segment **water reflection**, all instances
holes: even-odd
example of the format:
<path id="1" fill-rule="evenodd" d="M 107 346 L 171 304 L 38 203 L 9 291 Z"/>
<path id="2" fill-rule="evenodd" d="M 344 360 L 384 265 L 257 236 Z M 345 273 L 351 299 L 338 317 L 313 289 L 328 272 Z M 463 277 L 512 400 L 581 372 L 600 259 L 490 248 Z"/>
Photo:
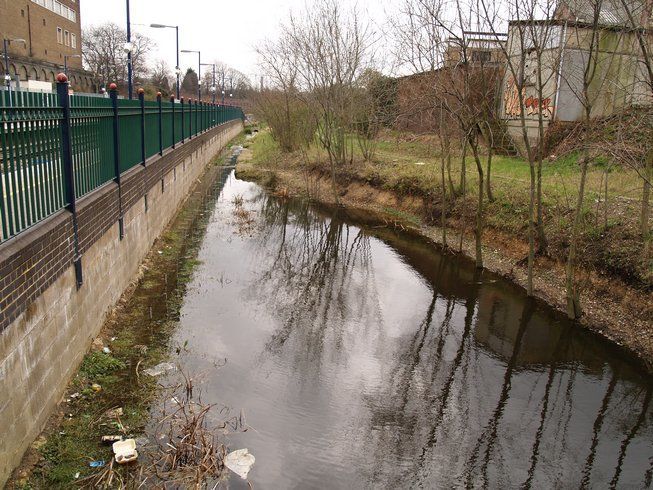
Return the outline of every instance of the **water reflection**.
<path id="1" fill-rule="evenodd" d="M 222 191 L 200 255 L 202 262 L 184 304 L 179 340 L 189 340 L 190 353 L 185 360 L 191 368 L 202 369 L 213 359 L 226 356 L 228 363 L 205 387 L 205 399 L 245 409 L 254 431 L 234 436 L 233 446 L 248 447 L 258 459 L 250 478 L 262 488 L 340 488 L 348 486 L 395 488 L 487 487 L 491 488 L 650 487 L 653 471 L 651 382 L 604 343 L 565 322 L 496 277 L 476 271 L 471 264 L 438 254 L 426 243 L 354 217 L 317 209 L 301 201 L 283 202 L 231 176 Z M 242 195 L 257 224 L 253 234 L 239 233 L 231 202 L 234 195 Z"/>

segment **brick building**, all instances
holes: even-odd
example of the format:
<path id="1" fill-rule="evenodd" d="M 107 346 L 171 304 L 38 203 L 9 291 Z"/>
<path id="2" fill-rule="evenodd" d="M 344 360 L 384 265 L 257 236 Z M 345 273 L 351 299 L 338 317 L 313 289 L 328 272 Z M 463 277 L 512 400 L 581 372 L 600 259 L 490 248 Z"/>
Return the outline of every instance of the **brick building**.
<path id="1" fill-rule="evenodd" d="M 89 92 L 94 90 L 91 74 L 82 69 L 81 46 L 80 0 L 0 0 L 0 36 L 4 39 L 22 39 L 26 42 L 11 42 L 9 46 L 9 73 L 18 84 L 30 80 L 54 82 L 57 73 L 62 72 L 64 68 L 64 57 L 67 56 L 68 74 L 73 89 L 79 92 Z M 4 57 L 0 57 L 1 74 L 5 74 Z"/>

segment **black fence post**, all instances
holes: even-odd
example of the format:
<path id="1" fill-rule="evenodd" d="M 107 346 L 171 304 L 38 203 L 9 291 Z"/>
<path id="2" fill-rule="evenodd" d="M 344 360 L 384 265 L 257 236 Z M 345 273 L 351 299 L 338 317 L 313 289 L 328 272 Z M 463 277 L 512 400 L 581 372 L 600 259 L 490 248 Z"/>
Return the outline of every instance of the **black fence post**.
<path id="1" fill-rule="evenodd" d="M 197 100 L 195 106 L 195 133 L 196 137 L 198 135 L 200 131 L 199 124 L 200 119 L 199 118 L 199 111 L 201 108 L 201 101 Z"/>
<path id="2" fill-rule="evenodd" d="M 144 93 L 144 89 L 139 87 L 138 92 L 138 96 L 140 105 L 141 113 L 141 153 L 142 165 L 145 166 L 146 164 L 146 133 L 145 114 Z"/>
<path id="3" fill-rule="evenodd" d="M 193 135 L 193 108 L 192 110 L 193 103 L 192 105 L 193 99 L 189 98 L 188 102 L 189 106 L 189 139 L 192 139 Z"/>
<path id="4" fill-rule="evenodd" d="M 72 213 L 74 255 L 73 260 L 75 271 L 77 288 L 79 289 L 83 283 L 82 259 L 80 251 L 79 240 L 79 232 L 77 216 L 74 171 L 72 152 L 71 127 L 71 116 L 68 80 L 66 74 L 60 73 L 57 77 L 57 91 L 59 104 L 62 110 L 61 128 L 62 158 L 63 162 L 65 198 L 67 203 L 66 208 Z"/>
<path id="5" fill-rule="evenodd" d="M 159 155 L 162 156 L 163 154 L 163 136 L 162 113 L 162 96 L 161 92 L 157 92 L 158 114 L 158 119 L 159 141 Z"/>
<path id="6" fill-rule="evenodd" d="M 172 113 L 172 125 L 171 123 L 172 131 L 172 148 L 175 149 L 176 145 L 175 124 L 176 115 L 175 114 L 175 98 L 174 96 L 170 96 L 171 107 Z M 182 134 L 183 132 L 183 123 L 182 125 Z"/>
<path id="7" fill-rule="evenodd" d="M 119 236 L 121 241 L 124 237 L 124 225 L 122 203 L 121 175 L 120 162 L 120 151 L 119 128 L 118 92 L 116 83 L 111 83 L 110 87 L 110 94 L 113 110 L 113 130 L 114 136 L 113 140 L 114 146 L 114 182 L 116 182 L 118 186 L 118 196 L 119 214 L 118 218 L 119 228 Z"/>
<path id="8" fill-rule="evenodd" d="M 185 141 L 185 133 L 184 128 L 185 124 L 184 105 L 184 98 L 182 97 L 180 98 L 181 110 L 181 142 L 184 143 Z"/>

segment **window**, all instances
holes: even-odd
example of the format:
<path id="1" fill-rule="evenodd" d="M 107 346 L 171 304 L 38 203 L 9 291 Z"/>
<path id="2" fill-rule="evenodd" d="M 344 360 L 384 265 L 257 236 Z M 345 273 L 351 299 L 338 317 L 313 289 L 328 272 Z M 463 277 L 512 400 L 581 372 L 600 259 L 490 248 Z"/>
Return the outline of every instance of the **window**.
<path id="1" fill-rule="evenodd" d="M 25 17 L 25 13 L 24 9 L 21 9 L 21 16 L 24 17 Z"/>
<path id="2" fill-rule="evenodd" d="M 73 33 L 71 33 L 71 47 L 73 48 L 77 48 L 77 39 L 75 34 Z"/>
<path id="3" fill-rule="evenodd" d="M 64 43 L 66 46 L 70 46 L 70 35 L 69 31 L 65 30 L 64 33 Z"/>
<path id="4" fill-rule="evenodd" d="M 46 20 L 44 17 L 43 22 L 43 26 L 47 25 L 46 24 Z"/>
<path id="5" fill-rule="evenodd" d="M 57 27 L 57 41 L 59 44 L 63 44 L 63 31 L 61 27 Z"/>
<path id="6" fill-rule="evenodd" d="M 57 0 L 33 0 L 31 1 L 49 10 L 54 12 L 59 15 L 73 22 L 76 22 L 76 11 L 68 7 Z"/>

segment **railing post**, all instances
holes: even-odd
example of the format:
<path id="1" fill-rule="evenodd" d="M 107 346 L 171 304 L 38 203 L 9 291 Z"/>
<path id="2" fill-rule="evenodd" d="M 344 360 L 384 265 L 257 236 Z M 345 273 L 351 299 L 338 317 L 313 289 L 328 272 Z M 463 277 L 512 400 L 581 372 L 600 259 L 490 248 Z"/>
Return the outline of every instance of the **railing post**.
<path id="1" fill-rule="evenodd" d="M 77 288 L 79 289 L 83 283 L 82 260 L 79 244 L 79 232 L 77 216 L 74 171 L 72 153 L 71 130 L 71 116 L 68 80 L 66 74 L 60 73 L 57 77 L 57 91 L 59 104 L 62 110 L 61 131 L 61 141 L 64 176 L 64 184 L 65 198 L 67 203 L 66 208 L 72 213 L 74 255 L 73 260 L 75 271 Z"/>
<path id="2" fill-rule="evenodd" d="M 172 148 L 175 149 L 176 145 L 175 123 L 176 116 L 175 113 L 175 98 L 174 96 L 170 96 L 170 100 L 172 108 L 172 125 L 171 123 L 172 131 Z M 182 125 L 182 134 L 183 132 L 183 123 Z"/>
<path id="3" fill-rule="evenodd" d="M 192 98 L 189 98 L 188 105 L 189 103 L 189 139 L 192 139 L 193 133 L 193 119 L 192 121 L 193 116 L 192 103 L 193 102 Z"/>
<path id="4" fill-rule="evenodd" d="M 138 92 L 138 96 L 140 105 L 141 113 L 141 153 L 142 165 L 145 166 L 146 164 L 146 134 L 145 114 L 144 93 L 144 89 L 139 87 Z"/>
<path id="5" fill-rule="evenodd" d="M 159 155 L 162 156 L 163 154 L 163 136 L 162 113 L 162 96 L 161 92 L 157 92 L 158 114 L 158 119 L 159 141 Z"/>
<path id="6" fill-rule="evenodd" d="M 181 111 L 181 142 L 184 143 L 185 141 L 185 133 L 184 128 L 185 124 L 184 105 L 184 97 L 180 97 Z"/>
<path id="7" fill-rule="evenodd" d="M 195 134 L 196 136 L 200 133 L 199 122 L 200 121 L 199 116 L 199 111 L 201 108 L 201 101 L 197 99 L 196 103 L 195 118 L 196 125 L 195 123 Z"/>
<path id="8" fill-rule="evenodd" d="M 114 160 L 114 182 L 116 182 L 118 186 L 118 196 L 119 214 L 118 218 L 119 228 L 119 237 L 121 241 L 124 237 L 124 225 L 122 203 L 121 175 L 120 162 L 119 120 L 118 101 L 118 92 L 116 83 L 111 83 L 110 87 L 110 94 L 113 110 L 113 126 Z"/>

